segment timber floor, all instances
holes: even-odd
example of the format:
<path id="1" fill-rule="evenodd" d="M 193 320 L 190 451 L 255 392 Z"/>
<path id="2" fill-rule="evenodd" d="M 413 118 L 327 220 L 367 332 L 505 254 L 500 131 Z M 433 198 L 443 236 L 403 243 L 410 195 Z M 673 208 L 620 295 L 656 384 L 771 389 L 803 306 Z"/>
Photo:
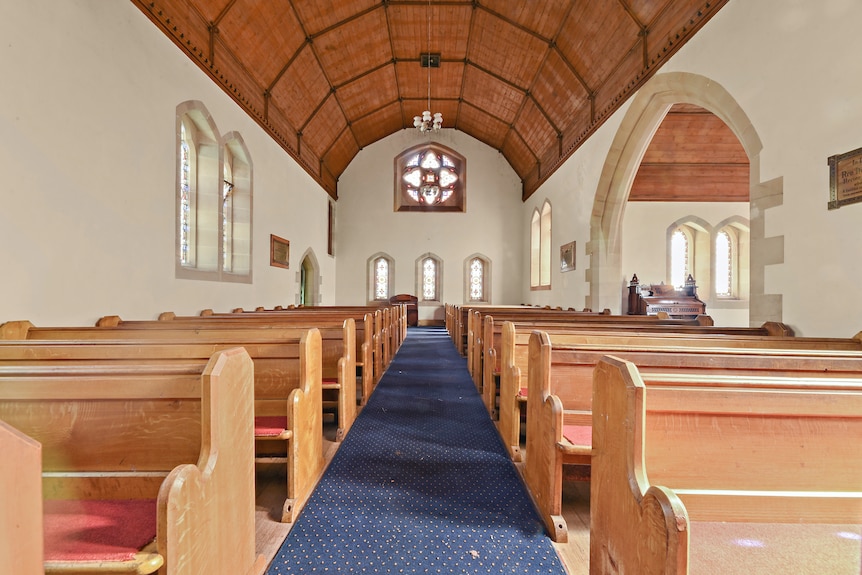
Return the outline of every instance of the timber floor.
<path id="1" fill-rule="evenodd" d="M 286 472 L 283 465 L 258 466 L 257 473 L 256 537 L 256 551 L 258 555 L 263 555 L 267 566 L 274 557 L 290 530 L 291 525 L 279 522 L 283 503 L 286 497 Z M 566 482 L 563 494 L 563 514 L 568 524 L 569 540 L 567 544 L 554 544 L 569 575 L 587 575 L 589 571 L 589 482 Z M 334 422 L 327 417 L 324 421 L 324 450 L 327 463 L 332 459 L 339 445 L 334 442 L 335 430 Z"/>

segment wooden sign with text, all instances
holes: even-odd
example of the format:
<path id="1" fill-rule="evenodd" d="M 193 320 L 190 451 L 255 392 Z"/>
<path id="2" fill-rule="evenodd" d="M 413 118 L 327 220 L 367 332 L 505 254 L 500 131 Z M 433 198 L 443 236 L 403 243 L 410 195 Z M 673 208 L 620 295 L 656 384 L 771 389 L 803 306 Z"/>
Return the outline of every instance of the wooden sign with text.
<path id="1" fill-rule="evenodd" d="M 830 200 L 828 204 L 828 209 L 836 209 L 845 205 L 862 201 L 862 147 L 843 154 L 828 157 L 828 161 L 830 177 Z"/>

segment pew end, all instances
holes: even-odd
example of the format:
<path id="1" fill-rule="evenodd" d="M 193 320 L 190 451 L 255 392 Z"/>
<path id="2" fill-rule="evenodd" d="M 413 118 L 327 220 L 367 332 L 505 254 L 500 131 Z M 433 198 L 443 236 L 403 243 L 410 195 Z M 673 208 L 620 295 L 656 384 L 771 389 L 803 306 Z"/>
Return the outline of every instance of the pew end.
<path id="1" fill-rule="evenodd" d="M 0 450 L 5 462 L 0 468 L 0 505 L 3 509 L 0 519 L 0 563 L 11 573 L 26 575 L 37 575 L 43 573 L 43 523 L 41 482 L 42 456 L 40 443 L 0 420 Z"/>

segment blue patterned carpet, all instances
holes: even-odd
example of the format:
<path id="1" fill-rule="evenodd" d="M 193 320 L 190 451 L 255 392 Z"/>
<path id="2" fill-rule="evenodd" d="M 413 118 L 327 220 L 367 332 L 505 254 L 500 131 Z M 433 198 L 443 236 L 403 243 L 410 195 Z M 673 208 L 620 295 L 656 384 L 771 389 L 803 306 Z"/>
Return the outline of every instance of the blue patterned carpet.
<path id="1" fill-rule="evenodd" d="M 444 328 L 410 328 L 407 338 L 341 446 L 266 574 L 332 573 L 379 574 L 423 574 L 478 573 L 565 574 L 564 568 L 544 530 L 530 499 L 467 372 L 465 360 L 460 357 Z"/>

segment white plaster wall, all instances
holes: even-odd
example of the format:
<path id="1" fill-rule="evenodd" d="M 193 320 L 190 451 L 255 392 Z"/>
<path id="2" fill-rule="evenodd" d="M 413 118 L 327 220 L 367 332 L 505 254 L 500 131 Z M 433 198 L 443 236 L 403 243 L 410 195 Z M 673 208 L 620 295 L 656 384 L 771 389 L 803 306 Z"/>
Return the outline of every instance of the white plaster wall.
<path id="1" fill-rule="evenodd" d="M 857 30 L 862 15 L 862 4 L 856 0 L 826 0 L 822 2 L 773 0 L 753 2 L 731 2 L 672 60 L 670 69 L 696 72 L 716 80 L 738 100 L 752 122 L 763 144 L 759 167 L 761 180 L 783 179 L 784 205 L 766 212 L 766 237 L 784 235 L 785 264 L 767 267 L 765 293 L 783 293 L 783 318 L 799 335 L 851 337 L 861 330 L 862 304 L 856 296 L 862 277 L 858 254 L 862 251 L 862 203 L 827 211 L 829 183 L 827 157 L 862 147 L 862 59 L 862 39 Z"/>
<path id="2" fill-rule="evenodd" d="M 750 1 L 734 0 L 725 5 L 658 73 L 679 71 L 702 75 L 722 85 L 747 113 L 763 145 L 759 166 L 760 181 L 782 178 L 784 205 L 766 213 L 766 237 L 783 236 L 785 263 L 766 268 L 766 293 L 783 294 L 783 321 L 793 327 L 798 335 L 850 337 L 859 332 L 862 303 L 855 295 L 862 279 L 858 253 L 862 252 L 862 203 L 827 211 L 829 181 L 826 158 L 862 147 L 862 58 L 862 37 L 858 33 L 858 23 L 862 18 L 862 4 L 856 0 L 764 0 Z M 625 105 L 524 204 L 525 219 L 542 196 L 554 198 L 554 247 L 565 240 L 557 235 L 557 210 L 574 213 L 590 208 L 607 150 L 626 109 Z M 572 292 L 566 286 L 554 282 L 552 292 L 526 292 L 525 297 L 537 303 L 566 300 Z M 586 201 L 567 192 L 581 173 L 585 175 L 582 188 L 591 200 Z M 529 238 L 524 238 L 524 253 L 529 254 Z M 528 276 L 528 257 L 522 275 Z"/>
<path id="3" fill-rule="evenodd" d="M 368 258 L 379 252 L 385 252 L 394 259 L 394 293 L 417 294 L 415 260 L 429 251 L 444 261 L 441 303 L 459 304 L 464 302 L 464 260 L 475 253 L 480 253 L 491 259 L 492 281 L 491 290 L 492 304 L 519 303 L 522 262 L 521 239 L 524 233 L 521 211 L 521 184 L 514 171 L 498 152 L 461 132 L 445 129 L 431 139 L 454 150 L 466 157 L 466 212 L 452 213 L 394 212 L 394 158 L 405 150 L 430 139 L 411 130 L 403 130 L 362 150 L 340 178 L 337 211 L 336 255 L 338 262 L 337 302 L 349 305 L 365 305 L 368 301 Z M 419 305 L 419 320 L 444 319 L 441 305 Z"/>
<path id="4" fill-rule="evenodd" d="M 326 253 L 327 194 L 232 101 L 130 2 L 106 2 L 102 0 L 10 0 L 0 3 L 0 67 L 4 76 L 0 97 L 0 270 L 0 322 L 26 318 L 39 325 L 82 325 L 110 313 L 129 319 L 149 319 L 166 310 L 194 315 L 207 306 L 220 311 L 295 303 L 300 257 L 312 248 L 322 269 L 322 303 L 334 303 L 336 263 Z M 207 106 L 221 134 L 236 130 L 242 135 L 253 161 L 253 284 L 234 284 L 174 279 L 175 223 L 175 106 L 187 100 L 200 100 Z M 269 235 L 273 233 L 291 241 L 291 270 L 269 267 Z"/>
<path id="5" fill-rule="evenodd" d="M 604 126 L 586 141 L 569 160 L 557 169 L 543 185 L 524 202 L 522 219 L 526 228 L 521 245 L 524 256 L 524 267 L 521 276 L 522 301 L 535 305 L 582 309 L 587 306 L 587 297 L 590 292 L 589 282 L 585 273 L 590 264 L 586 246 L 590 239 L 590 222 L 597 183 L 616 128 L 623 116 L 617 113 L 608 119 Z M 530 242 L 529 229 L 530 219 L 534 210 L 540 210 L 546 200 L 552 205 L 551 248 L 551 290 L 530 290 Z M 561 272 L 558 265 L 560 246 L 571 241 L 576 241 L 576 265 L 574 271 Z M 620 309 L 613 309 L 613 313 L 619 313 Z"/>

